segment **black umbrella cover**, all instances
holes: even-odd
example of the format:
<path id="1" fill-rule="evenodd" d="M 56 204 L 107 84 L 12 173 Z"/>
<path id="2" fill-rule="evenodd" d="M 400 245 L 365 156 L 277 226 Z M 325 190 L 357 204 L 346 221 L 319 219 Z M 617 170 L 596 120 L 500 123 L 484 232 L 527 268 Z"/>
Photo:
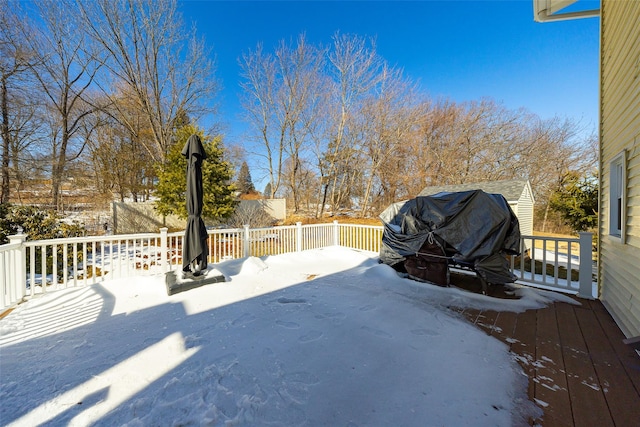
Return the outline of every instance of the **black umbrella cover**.
<path id="1" fill-rule="evenodd" d="M 201 217 L 203 204 L 202 161 L 207 157 L 201 140 L 199 136 L 194 134 L 189 137 L 181 153 L 187 158 L 186 187 L 186 205 L 188 216 L 183 245 L 183 271 L 187 272 L 190 271 L 195 275 L 199 274 L 201 270 L 206 269 L 208 261 L 208 247 L 207 243 L 208 235 L 205 225 Z"/>

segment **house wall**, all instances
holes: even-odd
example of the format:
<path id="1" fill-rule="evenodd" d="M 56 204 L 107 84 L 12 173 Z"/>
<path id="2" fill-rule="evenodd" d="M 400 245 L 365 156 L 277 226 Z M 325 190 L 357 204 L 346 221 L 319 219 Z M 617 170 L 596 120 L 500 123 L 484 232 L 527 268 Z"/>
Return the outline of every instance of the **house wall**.
<path id="1" fill-rule="evenodd" d="M 164 218 L 155 211 L 153 202 L 114 202 L 112 204 L 112 230 L 114 234 L 147 233 L 157 233 L 161 227 L 167 227 L 171 230 L 179 230 L 186 228 L 186 220 L 182 219 L 175 215 L 170 215 Z"/>
<path id="2" fill-rule="evenodd" d="M 282 221 L 286 219 L 286 199 L 259 199 L 255 200 L 241 200 L 239 204 L 254 207 L 258 207 L 262 209 L 269 215 L 275 219 L 275 220 Z"/>
<path id="3" fill-rule="evenodd" d="M 522 195 L 518 201 L 518 206 L 516 214 L 518 217 L 520 225 L 521 234 L 528 235 L 533 235 L 533 214 L 534 210 L 533 197 L 529 185 L 525 185 L 523 191 Z"/>
<path id="4" fill-rule="evenodd" d="M 640 24 L 640 1 L 623 1 L 601 0 L 601 30 L 600 83 L 601 87 L 600 108 L 601 120 L 600 169 L 599 270 L 600 298 L 627 337 L 640 335 Z M 626 183 L 623 187 L 623 204 L 626 197 L 626 206 L 622 208 L 626 216 L 621 237 L 609 236 L 609 224 L 612 216 L 609 206 L 610 177 L 611 169 L 610 162 L 624 150 L 626 160 Z"/>
<path id="5" fill-rule="evenodd" d="M 154 206 L 154 202 L 112 202 L 112 225 L 114 234 L 141 233 L 148 232 L 153 233 L 157 233 L 160 227 L 168 227 L 170 231 L 177 230 L 183 230 L 186 226 L 186 219 L 180 218 L 176 215 L 170 215 L 164 218 L 155 211 Z M 286 217 L 286 199 L 262 199 L 260 200 L 241 200 L 239 205 L 258 205 L 276 220 L 284 220 Z"/>

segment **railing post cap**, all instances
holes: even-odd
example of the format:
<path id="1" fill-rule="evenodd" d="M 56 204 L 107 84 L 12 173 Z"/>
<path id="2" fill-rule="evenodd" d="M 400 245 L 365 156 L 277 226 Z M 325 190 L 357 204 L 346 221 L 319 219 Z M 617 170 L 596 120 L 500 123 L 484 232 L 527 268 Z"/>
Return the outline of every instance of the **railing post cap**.
<path id="1" fill-rule="evenodd" d="M 27 236 L 27 234 L 21 233 L 17 234 L 8 236 L 10 243 L 22 242 L 26 240 Z"/>
<path id="2" fill-rule="evenodd" d="M 594 233 L 592 232 L 586 232 L 582 231 L 584 232 L 579 232 L 579 240 L 584 241 L 592 241 Z"/>

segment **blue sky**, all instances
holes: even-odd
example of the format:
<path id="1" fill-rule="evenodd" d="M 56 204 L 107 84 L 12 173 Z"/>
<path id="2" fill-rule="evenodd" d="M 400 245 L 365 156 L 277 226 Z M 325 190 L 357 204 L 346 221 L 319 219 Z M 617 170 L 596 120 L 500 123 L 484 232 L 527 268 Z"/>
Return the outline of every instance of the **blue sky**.
<path id="1" fill-rule="evenodd" d="M 272 50 L 280 40 L 291 40 L 304 33 L 310 43 L 329 44 L 335 32 L 376 37 L 377 51 L 389 63 L 403 69 L 406 75 L 419 83 L 422 90 L 433 98 L 446 97 L 461 102 L 489 97 L 511 109 L 523 107 L 543 118 L 558 116 L 575 119 L 589 132 L 597 129 L 598 115 L 598 72 L 599 18 L 592 18 L 540 24 L 533 21 L 532 0 L 494 1 L 218 1 L 180 1 L 180 9 L 187 24 L 194 23 L 216 56 L 217 77 L 225 87 L 218 101 L 222 120 L 228 123 L 226 142 L 239 143 L 241 125 L 237 122 L 240 70 L 237 59 L 262 41 L 265 49 Z M 598 3 L 581 0 L 580 4 L 598 8 Z"/>

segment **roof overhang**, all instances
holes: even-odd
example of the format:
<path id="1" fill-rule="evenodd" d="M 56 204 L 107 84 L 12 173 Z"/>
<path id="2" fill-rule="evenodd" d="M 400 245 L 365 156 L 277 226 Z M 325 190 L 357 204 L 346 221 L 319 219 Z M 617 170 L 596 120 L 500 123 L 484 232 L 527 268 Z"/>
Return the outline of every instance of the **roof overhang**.
<path id="1" fill-rule="evenodd" d="M 533 4 L 534 20 L 537 22 L 547 22 L 565 20 L 594 17 L 598 17 L 600 14 L 600 9 L 578 10 L 567 11 L 561 12 L 563 10 L 577 2 L 579 0 L 533 0 Z"/>

